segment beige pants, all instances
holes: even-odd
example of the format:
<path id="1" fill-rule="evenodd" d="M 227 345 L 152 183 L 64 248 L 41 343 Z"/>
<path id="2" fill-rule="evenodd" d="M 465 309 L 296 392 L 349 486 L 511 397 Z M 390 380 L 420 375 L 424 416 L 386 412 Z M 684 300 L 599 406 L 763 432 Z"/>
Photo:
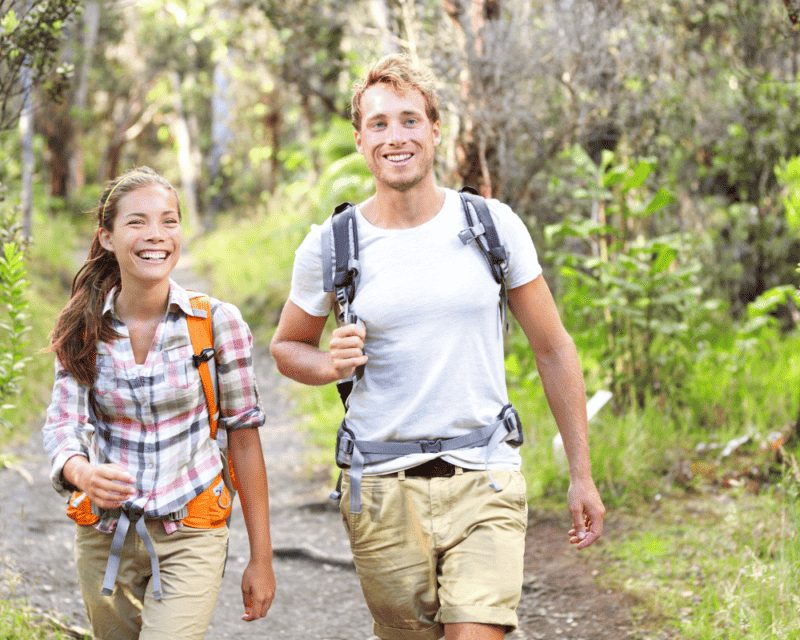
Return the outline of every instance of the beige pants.
<path id="1" fill-rule="evenodd" d="M 344 473 L 340 506 L 363 592 L 374 621 L 373 632 L 386 640 L 435 640 L 443 636 L 445 624 L 469 622 L 503 626 L 510 632 L 519 624 L 515 611 L 521 595 L 527 512 L 525 481 L 520 472 L 492 470 L 492 476 L 504 489 L 494 492 L 485 471 L 468 471 L 444 478 L 366 476 L 362 478 L 362 514 L 349 513 L 349 475 Z"/>
<path id="2" fill-rule="evenodd" d="M 127 532 L 113 594 L 105 597 L 100 593 L 113 535 L 100 532 L 91 526 L 76 526 L 75 561 L 84 602 L 95 640 L 203 640 L 218 596 L 225 558 L 228 530 L 226 526 L 217 529 L 203 530 L 182 526 L 175 532 L 166 534 L 162 520 L 149 520 L 146 525 L 158 556 L 163 597 L 160 601 L 153 598 L 150 558 L 144 545 L 132 525 Z"/>

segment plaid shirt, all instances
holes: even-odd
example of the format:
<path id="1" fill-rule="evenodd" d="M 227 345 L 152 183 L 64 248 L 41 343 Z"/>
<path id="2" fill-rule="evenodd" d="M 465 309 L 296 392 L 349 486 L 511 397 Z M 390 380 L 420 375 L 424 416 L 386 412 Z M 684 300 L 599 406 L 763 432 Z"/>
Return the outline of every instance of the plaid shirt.
<path id="1" fill-rule="evenodd" d="M 56 490 L 66 496 L 72 491 L 61 476 L 64 465 L 73 455 L 84 455 L 94 464 L 113 462 L 124 468 L 135 478 L 138 497 L 128 500 L 124 505 L 141 507 L 147 516 L 162 516 L 181 508 L 210 485 L 222 468 L 218 445 L 210 438 L 209 417 L 199 372 L 192 362 L 193 351 L 186 318 L 192 311 L 187 291 L 171 280 L 168 313 L 156 330 L 153 344 L 141 369 L 136 365 L 127 328 L 116 315 L 114 307 L 115 291 L 110 291 L 103 313 L 111 313 L 113 328 L 122 336 L 110 343 L 97 342 L 97 375 L 94 386 L 97 405 L 110 419 L 109 423 L 94 417 L 88 402 L 90 388 L 80 384 L 56 360 L 56 373 L 52 399 L 43 431 L 45 446 L 52 462 L 51 479 Z M 235 306 L 211 299 L 219 390 L 220 414 L 218 436 L 219 446 L 226 446 L 227 430 L 260 427 L 266 420 L 260 405 L 252 363 L 250 330 Z"/>

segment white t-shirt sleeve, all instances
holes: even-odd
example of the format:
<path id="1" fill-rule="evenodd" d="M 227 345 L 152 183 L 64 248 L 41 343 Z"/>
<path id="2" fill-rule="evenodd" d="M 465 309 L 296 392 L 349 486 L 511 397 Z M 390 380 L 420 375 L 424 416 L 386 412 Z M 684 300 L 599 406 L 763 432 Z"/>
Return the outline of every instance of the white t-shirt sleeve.
<path id="1" fill-rule="evenodd" d="M 295 253 L 295 258 L 293 267 L 291 288 L 289 299 L 309 315 L 320 317 L 326 317 L 333 307 L 334 298 L 332 292 L 323 292 L 321 256 L 321 238 L 322 226 L 312 224 L 311 229 Z"/>
<path id="2" fill-rule="evenodd" d="M 532 281 L 542 273 L 542 269 L 538 260 L 538 256 L 529 232 L 521 218 L 508 206 L 491 198 L 487 203 L 495 221 L 500 241 L 507 250 L 509 271 L 506 280 L 506 289 L 512 289 Z"/>

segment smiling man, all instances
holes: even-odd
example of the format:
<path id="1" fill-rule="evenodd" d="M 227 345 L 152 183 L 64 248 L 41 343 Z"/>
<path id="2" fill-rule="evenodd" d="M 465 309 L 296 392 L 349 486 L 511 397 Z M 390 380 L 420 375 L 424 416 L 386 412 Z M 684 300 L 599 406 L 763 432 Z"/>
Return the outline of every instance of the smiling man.
<path id="1" fill-rule="evenodd" d="M 438 105 L 432 74 L 400 54 L 378 60 L 354 89 L 351 107 L 356 149 L 364 156 L 375 182 L 375 194 L 354 209 L 360 270 L 357 295 L 341 310 L 333 292 L 326 291 L 323 243 L 330 240 L 331 219 L 313 228 L 296 253 L 291 290 L 271 346 L 280 372 L 303 383 L 318 385 L 354 378 L 336 454 L 343 472 L 340 507 L 376 635 L 387 640 L 497 640 L 517 626 L 516 607 L 520 597 L 527 512 L 525 483 L 520 471 L 518 424 L 508 402 L 503 358 L 504 290 L 508 305 L 530 342 L 550 405 L 562 435 L 570 467 L 569 507 L 574 521 L 568 539 L 582 549 L 601 536 L 604 508 L 590 473 L 583 378 L 574 343 L 564 329 L 541 270 L 531 238 L 519 216 L 496 200 L 485 201 L 508 258 L 503 286 L 496 280 L 475 242 L 463 242 L 467 206 L 457 192 L 437 186 L 433 174 L 434 152 L 441 139 Z M 332 310 L 346 311 L 326 350 L 319 348 L 325 320 Z M 478 224 L 471 230 L 480 235 L 486 230 Z"/>

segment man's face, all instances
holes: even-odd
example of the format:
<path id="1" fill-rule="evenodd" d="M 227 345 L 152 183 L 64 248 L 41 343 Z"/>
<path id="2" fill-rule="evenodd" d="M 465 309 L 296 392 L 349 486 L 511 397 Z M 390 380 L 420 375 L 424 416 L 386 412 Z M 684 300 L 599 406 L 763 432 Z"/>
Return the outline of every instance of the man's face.
<path id="1" fill-rule="evenodd" d="M 415 89 L 402 94 L 396 94 L 389 84 L 379 83 L 370 87 L 363 93 L 361 102 L 362 116 L 360 131 L 355 132 L 356 149 L 364 156 L 377 185 L 406 192 L 431 174 L 434 156 L 434 147 L 441 142 L 440 122 L 431 123 L 426 113 L 426 104 L 422 93 Z"/>

